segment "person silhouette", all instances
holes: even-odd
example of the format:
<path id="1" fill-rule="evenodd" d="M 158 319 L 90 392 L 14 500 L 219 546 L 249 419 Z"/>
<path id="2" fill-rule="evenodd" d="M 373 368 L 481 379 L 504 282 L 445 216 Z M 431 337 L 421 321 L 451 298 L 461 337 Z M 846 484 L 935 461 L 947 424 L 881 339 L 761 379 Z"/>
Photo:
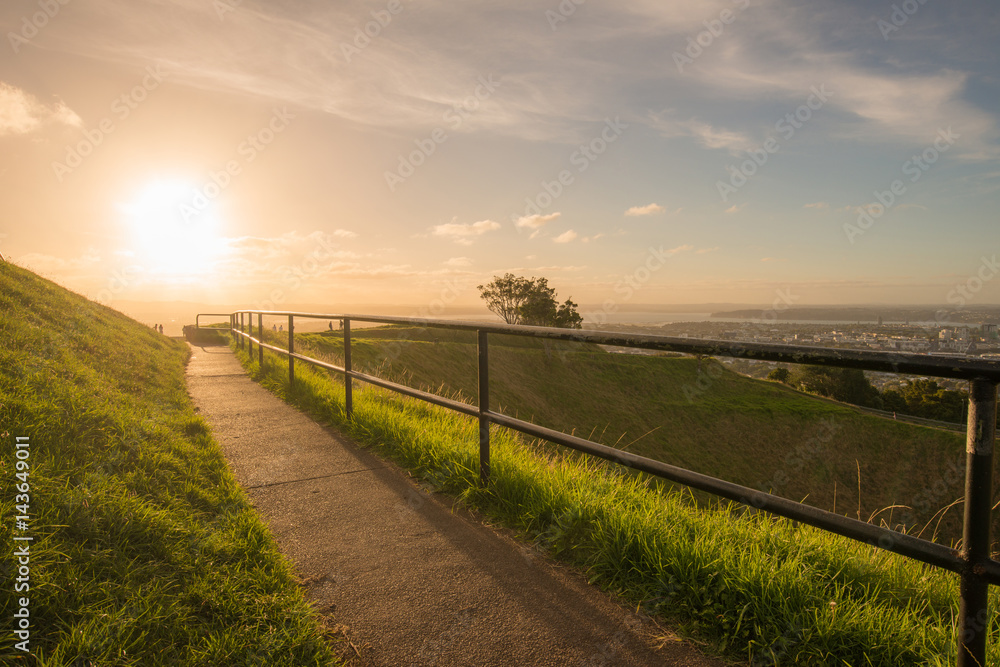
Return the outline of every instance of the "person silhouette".
<path id="1" fill-rule="evenodd" d="M 158 325 L 158 330 L 161 335 L 163 334 L 163 325 L 161 324 Z"/>

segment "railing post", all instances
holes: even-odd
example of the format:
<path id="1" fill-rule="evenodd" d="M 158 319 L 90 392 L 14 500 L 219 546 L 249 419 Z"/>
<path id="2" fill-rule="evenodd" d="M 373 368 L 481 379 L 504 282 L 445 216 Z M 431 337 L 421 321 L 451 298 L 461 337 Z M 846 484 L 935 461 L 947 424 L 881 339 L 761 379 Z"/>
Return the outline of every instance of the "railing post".
<path id="1" fill-rule="evenodd" d="M 247 332 L 249 336 L 247 339 L 248 351 L 248 355 L 252 363 L 254 350 L 253 349 L 253 343 L 252 338 L 253 334 L 253 330 L 252 313 L 247 313 Z"/>
<path id="2" fill-rule="evenodd" d="M 294 353 L 294 315 L 288 315 L 288 346 L 289 382 L 290 390 L 294 383 L 294 357 L 292 356 Z"/>
<path id="3" fill-rule="evenodd" d="M 479 427 L 480 471 L 480 480 L 483 487 L 488 486 L 490 473 L 490 424 L 487 413 L 489 412 L 489 372 L 488 349 L 488 333 L 483 330 L 478 330 L 478 387 Z"/>
<path id="4" fill-rule="evenodd" d="M 264 355 L 263 340 L 264 336 L 263 319 L 262 313 L 258 313 L 258 331 L 259 335 L 258 344 L 258 349 L 259 365 L 262 369 L 264 361 Z"/>
<path id="5" fill-rule="evenodd" d="M 343 321 L 344 362 L 345 376 L 344 374 L 345 392 L 345 411 L 348 421 L 352 418 L 353 409 L 352 390 L 352 381 L 351 374 L 352 370 L 351 359 L 350 321 L 347 317 Z"/>
<path id="6" fill-rule="evenodd" d="M 990 620 L 988 614 L 988 584 L 983 575 L 983 564 L 990 556 L 990 534 L 992 495 L 992 471 L 997 412 L 997 385 L 990 381 L 978 379 L 971 382 L 967 431 L 967 460 L 962 557 L 966 562 L 965 569 L 961 574 L 958 630 L 959 636 L 958 667 L 984 667 L 986 663 L 986 644 Z"/>

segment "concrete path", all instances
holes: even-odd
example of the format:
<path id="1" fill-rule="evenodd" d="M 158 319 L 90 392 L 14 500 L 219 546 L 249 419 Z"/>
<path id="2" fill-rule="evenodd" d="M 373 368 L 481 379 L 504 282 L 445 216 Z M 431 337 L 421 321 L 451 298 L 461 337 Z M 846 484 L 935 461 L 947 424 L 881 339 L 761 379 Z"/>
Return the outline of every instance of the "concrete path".
<path id="1" fill-rule="evenodd" d="M 694 648 L 620 606 L 575 573 L 484 523 L 467 511 L 452 507 L 449 498 L 426 493 L 403 471 L 310 419 L 249 379 L 227 347 L 194 347 L 188 370 L 188 389 L 201 414 L 208 420 L 236 476 L 275 535 L 283 552 L 294 562 L 316 607 L 342 624 L 352 646 L 344 657 L 364 665 L 665 665 L 722 666 L 720 662 L 703 657 Z"/>

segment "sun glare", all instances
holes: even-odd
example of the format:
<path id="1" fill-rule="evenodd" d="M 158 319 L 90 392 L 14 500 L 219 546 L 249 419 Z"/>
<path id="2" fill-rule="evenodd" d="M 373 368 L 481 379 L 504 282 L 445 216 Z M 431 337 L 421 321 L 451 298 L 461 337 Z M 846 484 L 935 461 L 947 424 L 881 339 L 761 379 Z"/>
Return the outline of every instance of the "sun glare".
<path id="1" fill-rule="evenodd" d="M 202 276 L 212 270 L 213 262 L 220 254 L 219 223 L 213 204 L 201 201 L 197 188 L 186 182 L 157 180 L 150 183 L 137 192 L 131 200 L 120 205 L 129 233 L 132 251 L 136 260 L 149 274 L 181 280 L 186 277 Z"/>

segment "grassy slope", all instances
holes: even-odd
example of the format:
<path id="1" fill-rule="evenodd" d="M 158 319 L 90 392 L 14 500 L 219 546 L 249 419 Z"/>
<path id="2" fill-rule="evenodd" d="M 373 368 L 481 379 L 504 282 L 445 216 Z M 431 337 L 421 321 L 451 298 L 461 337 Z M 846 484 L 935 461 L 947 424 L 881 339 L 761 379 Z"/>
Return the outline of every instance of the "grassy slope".
<path id="1" fill-rule="evenodd" d="M 959 435 L 870 416 L 798 393 L 780 384 L 755 380 L 732 373 L 715 361 L 686 358 L 607 354 L 592 346 L 540 342 L 502 336 L 491 343 L 491 397 L 494 408 L 549 427 L 570 431 L 653 458 L 829 509 L 835 508 L 853 517 L 858 515 L 858 473 L 861 478 L 861 519 L 868 519 L 876 510 L 899 504 L 913 509 L 893 509 L 892 525 L 904 521 L 919 530 L 942 508 L 963 495 L 964 441 Z M 355 330 L 352 352 L 353 365 L 424 388 L 475 398 L 478 385 L 473 333 L 388 328 Z M 343 351 L 339 332 L 301 336 L 306 347 L 338 360 Z M 960 507 L 946 513 L 939 539 L 947 543 L 960 534 Z M 937 520 L 923 535 L 930 537 Z"/>
<path id="2" fill-rule="evenodd" d="M 0 500 L 0 562 L 2 566 L 0 660 L 4 664 L 33 664 L 13 649 L 9 625 L 15 606 L 9 575 L 13 573 L 14 436 L 30 436 L 31 576 L 32 654 L 45 665 L 290 665 L 333 664 L 331 649 L 272 538 L 232 476 L 204 421 L 195 414 L 183 382 L 188 347 L 10 264 L 0 263 L 0 474 L 3 478 Z"/>
<path id="3" fill-rule="evenodd" d="M 288 386 L 286 361 L 267 353 L 263 368 L 258 366 L 255 359 L 240 355 L 253 376 L 275 392 L 402 464 L 433 488 L 454 495 L 533 540 L 537 546 L 588 571 L 591 580 L 631 601 L 644 614 L 664 617 L 728 656 L 755 665 L 941 665 L 954 664 L 954 619 L 957 614 L 957 577 L 828 533 L 735 508 L 708 509 L 693 506 L 685 494 L 659 492 L 635 476 L 620 476 L 611 465 L 552 455 L 549 449 L 531 446 L 504 429 L 494 429 L 491 486 L 484 490 L 477 485 L 477 421 L 374 388 L 356 388 L 353 420 L 344 419 L 342 385 L 322 372 L 297 363 L 295 388 Z M 1000 660 L 1000 628 L 992 624 L 990 664 Z M 994 610 L 1000 596 L 995 588 L 990 595 Z"/>

